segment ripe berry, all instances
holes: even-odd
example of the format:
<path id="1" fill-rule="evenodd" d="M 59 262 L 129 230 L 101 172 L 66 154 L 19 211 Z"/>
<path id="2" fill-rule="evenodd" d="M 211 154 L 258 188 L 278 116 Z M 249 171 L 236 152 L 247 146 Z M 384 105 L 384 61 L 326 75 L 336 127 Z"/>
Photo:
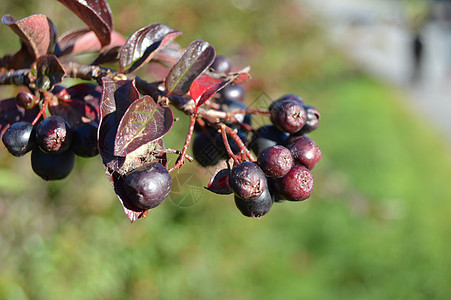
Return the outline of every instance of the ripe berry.
<path id="1" fill-rule="evenodd" d="M 31 163 L 33 171 L 38 175 L 45 180 L 59 180 L 64 178 L 68 176 L 74 167 L 75 155 L 72 150 L 68 150 L 57 154 L 49 154 L 44 152 L 38 147 L 33 149 L 31 156 Z"/>
<path id="2" fill-rule="evenodd" d="M 54 154 L 59 153 L 66 151 L 69 147 L 71 142 L 71 129 L 68 123 L 61 117 L 54 115 L 56 116 L 51 116 L 45 119 L 38 125 L 37 130 L 37 138 L 39 147 L 45 152 Z"/>
<path id="3" fill-rule="evenodd" d="M 216 56 L 215 59 L 211 65 L 210 68 L 217 72 L 222 73 L 228 73 L 231 71 L 232 67 L 232 63 L 230 59 L 228 57 L 224 56 Z"/>
<path id="4" fill-rule="evenodd" d="M 270 193 L 267 187 L 258 198 L 252 200 L 250 199 L 244 199 L 236 195 L 234 197 L 235 203 L 237 207 L 243 215 L 248 217 L 259 218 L 268 213 L 271 208 L 273 204 L 273 200 Z"/>
<path id="5" fill-rule="evenodd" d="M 230 194 L 233 192 L 230 186 L 230 170 L 228 169 L 221 169 L 216 175 L 211 178 L 206 189 L 217 194 L 221 194 L 223 195 Z"/>
<path id="6" fill-rule="evenodd" d="M 299 131 L 304 125 L 306 120 L 307 115 L 305 110 L 302 105 L 298 102 L 293 100 L 284 100 L 279 102 L 272 107 L 270 111 L 270 118 L 272 123 L 277 127 L 282 130 L 287 132 L 292 133 Z"/>
<path id="7" fill-rule="evenodd" d="M 164 199 L 168 196 L 172 186 L 172 179 L 166 168 L 161 164 L 154 162 L 155 163 L 150 163 L 136 169 L 125 176 L 124 187 L 127 198 L 136 206 L 143 209 L 150 209 L 155 207 L 162 203 Z"/>
<path id="8" fill-rule="evenodd" d="M 222 99 L 231 99 L 236 100 L 242 102 L 244 101 L 246 92 L 245 91 L 243 87 L 239 84 L 229 84 L 219 91 L 219 93 Z"/>
<path id="9" fill-rule="evenodd" d="M 197 132 L 194 138 L 192 147 L 194 159 L 203 167 L 216 165 L 221 159 L 225 157 L 224 147 L 222 142 L 221 135 L 217 132 L 213 130 L 209 130 L 208 132 L 201 131 Z"/>
<path id="10" fill-rule="evenodd" d="M 314 141 L 307 136 L 303 135 L 298 138 L 286 147 L 290 150 L 293 157 L 296 162 L 306 167 L 311 170 L 321 158 L 321 151 Z"/>
<path id="11" fill-rule="evenodd" d="M 251 142 L 249 146 L 258 156 L 261 151 L 267 148 L 279 144 L 284 144 L 288 137 L 287 133 L 280 130 L 272 125 L 266 125 L 259 128 L 256 133 L 253 137 Z"/>
<path id="12" fill-rule="evenodd" d="M 257 161 L 258 164 L 265 174 L 266 176 L 273 177 L 282 177 L 288 173 L 292 167 L 293 163 L 293 159 L 290 150 L 284 147 L 285 146 L 276 145 L 265 149 L 259 154 Z"/>
<path id="13" fill-rule="evenodd" d="M 73 128 L 72 133 L 72 148 L 75 154 L 79 156 L 86 157 L 92 157 L 96 156 L 99 152 L 97 144 L 97 132 L 98 126 L 94 123 L 82 123 Z"/>
<path id="14" fill-rule="evenodd" d="M 267 187 L 267 181 L 265 175 L 261 169 L 256 163 L 250 162 L 244 162 L 233 167 L 230 176 L 230 185 L 234 193 L 239 197 L 245 199 L 255 199 L 259 197 Z"/>
<path id="15" fill-rule="evenodd" d="M 319 123 L 320 114 L 317 109 L 313 106 L 303 104 L 305 111 L 306 109 L 307 116 L 305 124 L 299 132 L 300 133 L 305 134 L 303 133 L 308 133 L 314 130 L 318 127 Z"/>
<path id="16" fill-rule="evenodd" d="M 301 201 L 306 199 L 310 197 L 312 191 L 314 186 L 314 182 L 313 177 L 310 171 L 304 166 L 299 165 L 293 167 L 285 176 L 278 180 L 279 185 L 279 189 L 281 192 L 283 197 L 291 201 Z"/>
<path id="17" fill-rule="evenodd" d="M 40 98 L 30 93 L 21 91 L 21 92 L 18 93 L 16 97 L 16 103 L 17 105 L 26 109 L 30 109 L 34 107 L 39 103 L 40 99 Z"/>
<path id="18" fill-rule="evenodd" d="M 297 102 L 301 104 L 303 104 L 304 103 L 302 99 L 302 98 L 295 94 L 286 94 L 275 100 L 270 104 L 269 109 L 270 110 L 276 105 L 277 105 L 281 102 L 285 100 L 292 100 Z"/>
<path id="19" fill-rule="evenodd" d="M 3 143 L 9 152 L 14 156 L 19 157 L 24 155 L 35 147 L 36 147 L 36 137 L 35 132 L 31 123 L 23 121 L 21 121 L 13 124 L 6 130 L 2 138 Z"/>

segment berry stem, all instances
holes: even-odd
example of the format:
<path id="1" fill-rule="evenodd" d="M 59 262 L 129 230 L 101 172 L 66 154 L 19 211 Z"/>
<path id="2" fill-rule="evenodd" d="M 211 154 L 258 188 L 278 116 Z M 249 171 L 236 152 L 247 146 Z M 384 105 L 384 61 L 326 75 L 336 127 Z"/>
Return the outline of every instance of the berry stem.
<path id="1" fill-rule="evenodd" d="M 244 153 L 251 162 L 255 162 L 256 160 L 244 144 L 240 137 L 238 135 L 236 129 L 234 130 L 229 127 L 224 125 L 225 127 L 226 133 L 230 135 L 234 140 L 242 153 Z"/>
<path id="2" fill-rule="evenodd" d="M 184 163 L 184 161 L 187 155 L 186 153 L 191 141 L 197 116 L 197 108 L 195 108 L 193 113 L 190 117 L 190 124 L 187 136 L 185 142 L 184 146 L 176 163 L 169 171 L 170 172 L 174 171 L 176 169 L 180 169 Z"/>
<path id="3" fill-rule="evenodd" d="M 40 118 L 42 116 L 44 119 L 46 116 L 46 115 L 45 111 L 47 107 L 47 106 L 51 99 L 49 97 L 45 96 L 43 104 L 41 108 L 41 109 L 38 114 L 32 122 L 31 124 L 34 126 Z"/>
<path id="4" fill-rule="evenodd" d="M 227 136 L 226 130 L 226 126 L 225 124 L 221 124 L 221 133 L 224 145 L 230 157 L 233 158 L 234 162 L 234 164 L 239 164 L 240 162 L 236 155 L 233 152 L 228 141 Z"/>

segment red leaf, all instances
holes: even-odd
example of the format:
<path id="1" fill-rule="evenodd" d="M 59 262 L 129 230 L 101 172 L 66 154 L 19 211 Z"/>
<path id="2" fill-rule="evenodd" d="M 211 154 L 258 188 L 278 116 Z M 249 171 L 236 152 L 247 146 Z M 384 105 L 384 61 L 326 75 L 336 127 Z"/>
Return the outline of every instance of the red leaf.
<path id="1" fill-rule="evenodd" d="M 105 0 L 57 0 L 68 8 L 73 12 L 95 33 L 99 40 L 102 46 L 110 45 L 111 40 L 111 33 L 113 29 L 113 22 L 110 8 L 108 4 Z"/>
<path id="2" fill-rule="evenodd" d="M 20 38 L 26 46 L 28 51 L 35 59 L 42 55 L 47 54 L 53 47 L 57 38 L 56 28 L 50 19 L 48 19 L 45 15 L 39 14 L 35 14 L 17 21 L 12 15 L 4 15 L 1 22 L 11 28 Z"/>
<path id="3" fill-rule="evenodd" d="M 241 83 L 249 78 L 250 78 L 249 69 L 250 68 L 246 68 L 241 71 L 229 74 L 226 76 L 216 76 L 216 73 L 207 73 L 202 75 L 195 80 L 192 84 L 190 90 L 190 94 L 197 106 L 200 106 L 213 96 L 217 92 L 223 88 L 227 85 L 232 83 L 235 84 Z"/>

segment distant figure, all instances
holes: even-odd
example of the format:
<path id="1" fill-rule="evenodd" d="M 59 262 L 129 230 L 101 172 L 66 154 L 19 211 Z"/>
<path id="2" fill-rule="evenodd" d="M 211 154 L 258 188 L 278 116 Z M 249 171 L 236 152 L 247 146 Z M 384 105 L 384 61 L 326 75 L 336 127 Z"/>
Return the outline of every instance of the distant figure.
<path id="1" fill-rule="evenodd" d="M 412 81 L 416 81 L 420 79 L 421 77 L 421 72 L 422 66 L 421 68 L 423 57 L 424 48 L 423 44 L 423 40 L 420 32 L 418 30 L 414 32 L 413 38 L 411 43 L 412 55 L 412 63 L 413 67 L 412 72 Z"/>
<path id="2" fill-rule="evenodd" d="M 433 9 L 432 14 L 433 19 L 437 22 L 442 32 L 442 37 L 444 44 L 444 48 L 443 48 L 445 56 L 446 71 L 448 76 L 451 77 L 451 0 L 435 0 Z"/>

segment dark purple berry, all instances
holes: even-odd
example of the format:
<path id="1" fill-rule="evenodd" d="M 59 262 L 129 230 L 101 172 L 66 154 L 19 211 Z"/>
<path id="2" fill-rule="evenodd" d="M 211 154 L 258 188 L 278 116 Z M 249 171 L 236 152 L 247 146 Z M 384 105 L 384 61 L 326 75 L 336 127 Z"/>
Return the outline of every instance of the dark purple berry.
<path id="1" fill-rule="evenodd" d="M 75 155 L 72 150 L 68 150 L 60 153 L 54 154 L 49 154 L 44 152 L 38 147 L 33 149 L 31 156 L 31 163 L 33 171 L 38 175 L 45 180 L 59 180 L 64 178 L 68 176 L 74 167 Z"/>
<path id="2" fill-rule="evenodd" d="M 271 147 L 264 149 L 258 156 L 257 162 L 261 169 L 262 169 L 266 176 L 272 177 L 276 177 L 276 178 L 285 176 L 289 172 L 293 165 L 293 159 L 290 150 L 284 147 L 285 146 L 276 145 Z"/>
<path id="3" fill-rule="evenodd" d="M 269 109 L 270 110 L 276 105 L 285 100 L 292 100 L 297 102 L 301 104 L 303 104 L 304 103 L 302 99 L 302 98 L 295 94 L 286 94 L 275 100 L 270 104 Z"/>
<path id="4" fill-rule="evenodd" d="M 224 56 L 216 56 L 215 59 L 211 65 L 210 68 L 217 72 L 222 73 L 227 73 L 231 72 L 232 68 L 232 63 L 230 59 L 228 57 Z"/>
<path id="5" fill-rule="evenodd" d="M 311 132 L 317 128 L 319 124 L 320 114 L 317 109 L 313 106 L 304 104 L 304 109 L 306 110 L 307 116 L 305 124 L 299 132 L 299 133 L 303 133 L 302 134 Z"/>
<path id="6" fill-rule="evenodd" d="M 300 164 L 303 165 L 309 169 L 313 169 L 314 167 L 321 158 L 321 151 L 314 141 L 307 136 L 303 135 L 298 138 L 287 146 L 291 153 L 295 161 Z"/>
<path id="7" fill-rule="evenodd" d="M 126 197 L 136 206 L 143 209 L 150 209 L 155 207 L 162 203 L 164 199 L 168 196 L 172 186 L 172 179 L 167 169 L 161 164 L 154 162 L 155 163 L 150 163 L 136 169 L 125 176 L 124 186 Z"/>
<path id="8" fill-rule="evenodd" d="M 229 177 L 230 179 L 230 170 L 228 169 L 222 169 L 215 175 L 211 178 L 206 188 L 207 189 L 212 192 L 219 194 L 225 195 L 230 194 L 233 192 L 230 186 Z"/>
<path id="9" fill-rule="evenodd" d="M 313 177 L 310 171 L 305 166 L 299 165 L 293 167 L 283 178 L 278 179 L 279 187 L 280 192 L 282 196 L 288 200 L 293 201 L 301 201 L 306 199 L 310 197 L 312 191 L 314 186 L 314 182 Z"/>
<path id="10" fill-rule="evenodd" d="M 272 125 L 266 125 L 259 128 L 254 135 L 251 142 L 249 146 L 258 156 L 261 151 L 267 148 L 279 144 L 284 144 L 288 137 L 287 133 L 280 130 Z"/>
<path id="11" fill-rule="evenodd" d="M 219 93 L 222 99 L 231 99 L 236 100 L 242 102 L 244 101 L 246 92 L 245 91 L 243 87 L 239 84 L 229 84 L 219 91 Z"/>
<path id="12" fill-rule="evenodd" d="M 46 153 L 60 153 L 65 151 L 70 147 L 72 133 L 69 125 L 62 117 L 54 115 L 46 118 L 38 125 L 37 130 L 37 138 L 39 147 Z"/>
<path id="13" fill-rule="evenodd" d="M 226 154 L 224 146 L 222 142 L 221 134 L 214 130 L 209 130 L 205 132 L 201 131 L 196 133 L 193 141 L 192 149 L 194 158 L 200 165 L 204 167 L 216 165 L 220 160 L 224 158 Z"/>
<path id="14" fill-rule="evenodd" d="M 231 172 L 230 179 L 230 185 L 234 193 L 239 197 L 245 199 L 255 199 L 259 197 L 267 187 L 267 181 L 265 175 L 261 169 L 256 163 L 250 162 L 243 162 L 233 167 Z"/>
<path id="15" fill-rule="evenodd" d="M 280 182 L 281 178 L 267 177 L 268 188 L 274 202 L 282 202 L 286 201 L 283 197 L 281 192 L 280 189 Z"/>
<path id="16" fill-rule="evenodd" d="M 32 124 L 24 121 L 20 121 L 13 124 L 7 129 L 2 137 L 2 141 L 9 152 L 14 156 L 19 157 L 24 155 L 35 147 L 36 147 L 36 137 L 34 129 Z"/>
<path id="17" fill-rule="evenodd" d="M 26 109 L 30 109 L 33 108 L 39 103 L 40 99 L 40 98 L 30 93 L 21 91 L 21 92 L 18 93 L 16 97 L 16 103 L 17 105 Z"/>
<path id="18" fill-rule="evenodd" d="M 271 208 L 273 204 L 273 200 L 270 193 L 267 187 L 258 198 L 252 200 L 250 199 L 244 199 L 236 195 L 234 197 L 235 203 L 237 207 L 243 215 L 248 217 L 259 218 L 263 216 L 268 213 Z"/>
<path id="19" fill-rule="evenodd" d="M 298 102 L 293 100 L 283 100 L 272 107 L 270 111 L 270 118 L 272 123 L 277 127 L 282 130 L 287 132 L 292 133 L 299 131 L 304 125 L 306 120 L 307 115 L 305 110 L 302 105 Z"/>
<path id="20" fill-rule="evenodd" d="M 97 142 L 97 134 L 98 126 L 94 123 L 81 123 L 72 129 L 72 148 L 75 154 L 82 157 L 92 157 L 96 156 L 99 152 Z"/>

